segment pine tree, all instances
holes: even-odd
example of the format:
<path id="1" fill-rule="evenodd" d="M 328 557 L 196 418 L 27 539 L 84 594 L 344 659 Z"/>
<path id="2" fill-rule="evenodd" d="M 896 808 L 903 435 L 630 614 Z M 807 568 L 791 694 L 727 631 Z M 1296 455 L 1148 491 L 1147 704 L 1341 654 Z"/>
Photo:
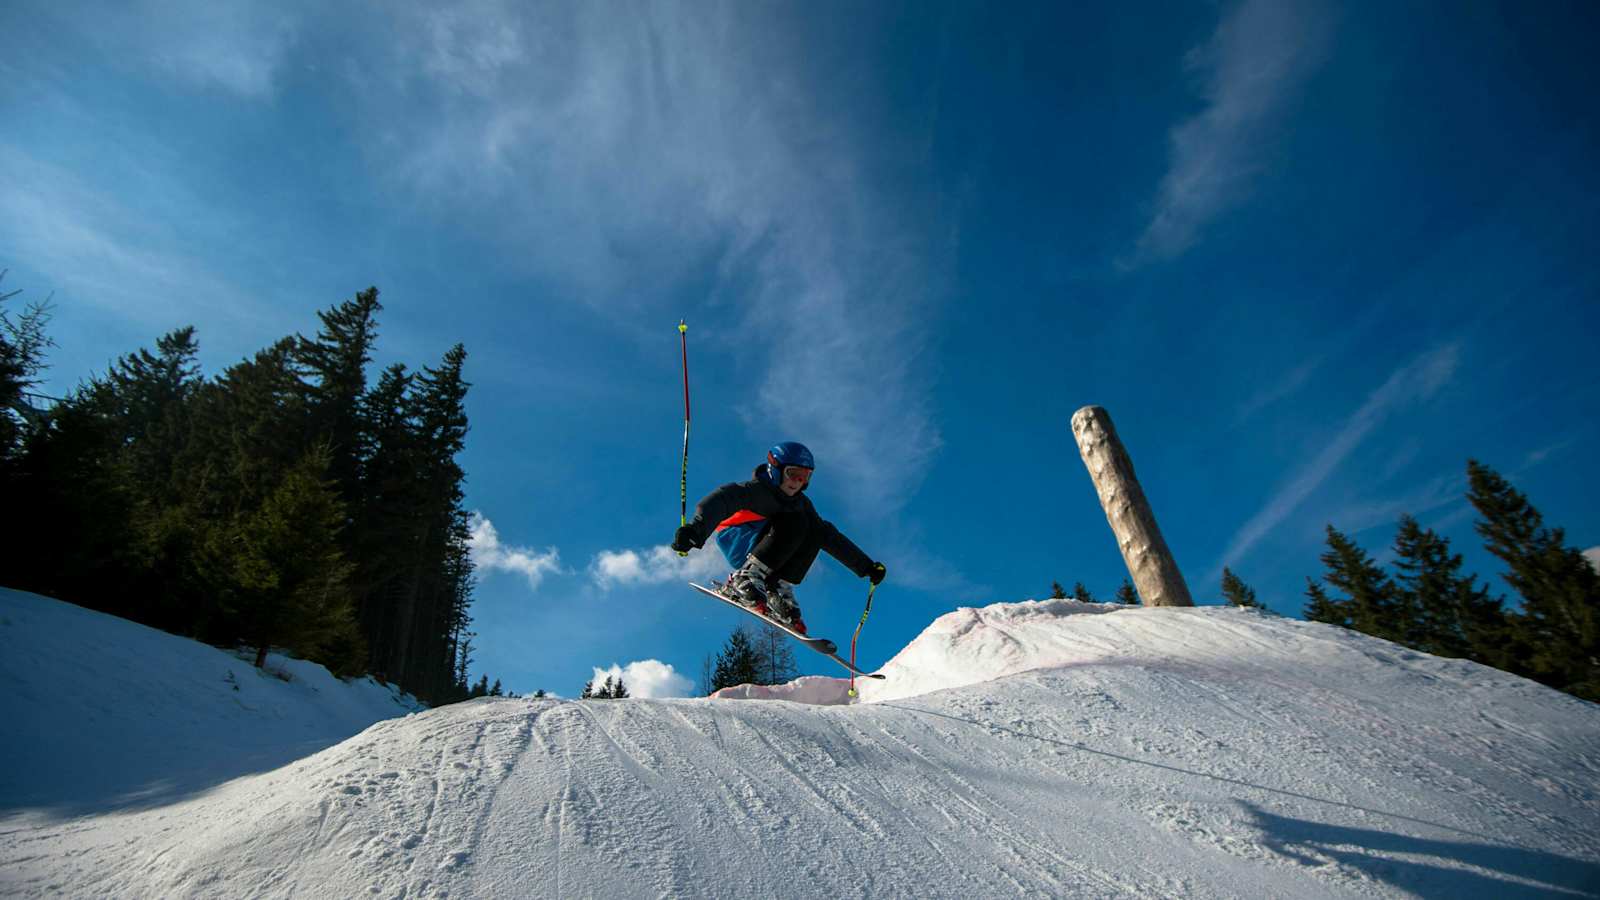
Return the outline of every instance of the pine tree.
<path id="1" fill-rule="evenodd" d="M 1329 525 L 1327 529 L 1328 550 L 1321 555 L 1326 570 L 1324 581 L 1348 595 L 1351 627 L 1366 634 L 1405 644 L 1414 636 L 1416 625 L 1389 578 L 1353 540 Z"/>
<path id="2" fill-rule="evenodd" d="M 1331 599 L 1320 584 L 1308 577 L 1306 594 L 1308 598 L 1308 602 L 1303 611 L 1304 618 L 1308 621 L 1324 623 L 1349 628 L 1354 624 L 1353 601 Z"/>
<path id="3" fill-rule="evenodd" d="M 1136 590 L 1130 580 L 1125 577 L 1115 596 L 1116 602 L 1126 605 L 1140 605 L 1140 600 Z"/>
<path id="4" fill-rule="evenodd" d="M 296 357 L 311 379 L 306 388 L 309 428 L 329 444 L 329 474 L 346 503 L 355 506 L 361 497 L 358 472 L 366 423 L 362 421 L 362 399 L 366 391 L 366 370 L 377 336 L 376 314 L 382 309 L 375 286 L 330 310 L 317 312 L 323 326 L 314 340 L 298 339 Z"/>
<path id="5" fill-rule="evenodd" d="M 533 699 L 544 699 L 548 697 L 547 692 L 541 688 L 536 690 L 532 696 Z"/>
<path id="6" fill-rule="evenodd" d="M 760 684 L 759 664 L 750 634 L 741 626 L 732 632 L 722 652 L 718 655 L 712 678 L 712 692 L 727 687 L 743 684 Z"/>
<path id="7" fill-rule="evenodd" d="M 596 695 L 596 699 L 614 699 L 616 695 L 615 692 L 615 683 L 613 677 L 608 675 L 601 689 Z"/>
<path id="8" fill-rule="evenodd" d="M 437 369 L 427 367 L 414 379 L 396 365 L 386 370 L 374 394 L 365 400 L 367 433 L 364 440 L 362 525 L 379 545 L 357 577 L 364 628 L 371 646 L 374 671 L 426 699 L 447 696 L 456 689 L 454 676 L 462 650 L 473 579 L 463 485 L 465 476 L 455 458 L 463 448 L 468 425 L 463 405 L 468 385 L 462 378 L 466 352 L 457 344 Z"/>
<path id="9" fill-rule="evenodd" d="M 1094 603 L 1098 602 L 1081 582 L 1075 582 L 1071 597 L 1081 602 Z"/>
<path id="10" fill-rule="evenodd" d="M 440 369 L 425 368 L 419 382 L 420 427 L 425 451 L 425 472 L 431 488 L 426 514 L 430 521 L 424 536 L 424 558 L 431 563 L 414 581 L 413 631 L 415 648 L 408 656 L 411 675 L 423 696 L 435 696 L 448 690 L 456 649 L 452 636 L 459 633 L 470 598 L 473 567 L 469 545 L 471 531 L 463 504 L 465 474 L 455 458 L 463 451 L 468 427 L 464 404 L 469 385 L 463 378 L 466 351 L 459 343 L 446 354 Z"/>
<path id="11" fill-rule="evenodd" d="M 593 681 L 591 680 L 586 682 L 580 695 L 580 699 L 592 699 L 595 695 L 593 687 Z"/>
<path id="12" fill-rule="evenodd" d="M 7 509 L 28 510 L 28 518 L 5 516 L 8 585 L 161 627 L 141 615 L 135 565 L 128 546 L 136 502 L 124 452 L 126 438 L 118 417 L 118 406 L 105 379 L 90 378 L 49 411 L 46 424 L 35 433 L 13 464 L 4 500 Z"/>
<path id="13" fill-rule="evenodd" d="M 798 668 L 794 657 L 791 638 L 780 630 L 764 624 L 753 637 L 751 643 L 756 657 L 757 679 L 752 683 L 768 685 L 785 684 L 798 676 Z"/>
<path id="14" fill-rule="evenodd" d="M 55 344 L 44 331 L 50 318 L 48 299 L 42 303 L 32 304 L 14 321 L 7 310 L 0 306 L 0 467 L 4 467 L 19 453 L 25 437 L 42 423 L 44 417 L 33 406 L 28 397 L 29 389 L 37 385 L 39 373 L 45 368 L 44 351 Z M 20 290 L 0 294 L 0 304 L 17 295 Z M 0 269 L 0 282 L 7 272 Z"/>
<path id="15" fill-rule="evenodd" d="M 170 502 L 178 488 L 173 475 L 189 439 L 189 400 L 200 384 L 194 327 L 185 327 L 158 339 L 156 354 L 142 349 L 121 359 L 108 375 L 108 382 L 119 406 L 134 480 L 147 494 L 146 501 L 158 506 Z"/>
<path id="16" fill-rule="evenodd" d="M 460 651 L 457 657 L 453 695 L 450 702 L 464 698 L 468 695 L 468 672 L 471 660 L 472 640 L 476 635 L 468 631 L 462 638 Z"/>
<path id="17" fill-rule="evenodd" d="M 386 680 L 397 681 L 402 677 L 397 662 L 403 640 L 399 613 L 419 543 L 419 513 L 425 502 L 417 408 L 412 389 L 415 380 L 400 363 L 385 369 L 378 383 L 362 400 L 361 488 L 354 529 L 359 563 L 353 580 L 359 604 L 359 617 L 370 651 L 369 667 Z M 464 635 L 456 656 L 456 684 L 464 684 L 469 647 Z"/>
<path id="18" fill-rule="evenodd" d="M 1428 529 L 1423 529 L 1411 516 L 1402 516 L 1395 543 L 1398 590 L 1418 612 L 1419 633 L 1416 648 L 1435 655 L 1459 658 L 1464 657 L 1492 665 L 1504 664 L 1505 618 L 1500 601 L 1490 596 L 1487 589 L 1477 585 L 1475 575 L 1461 576 L 1462 556 L 1449 553 L 1449 540 Z"/>
<path id="19" fill-rule="evenodd" d="M 622 676 L 619 674 L 613 688 L 612 699 L 625 699 L 630 696 Z"/>
<path id="20" fill-rule="evenodd" d="M 712 686 L 714 659 L 713 654 L 707 653 L 702 660 L 698 690 L 701 696 L 708 696 L 715 690 Z"/>
<path id="21" fill-rule="evenodd" d="M 191 585 L 186 613 L 194 635 L 213 643 L 253 642 L 265 631 L 274 630 L 262 622 L 276 618 L 266 608 L 283 600 L 277 594 L 278 562 L 292 566 L 285 556 L 293 525 L 281 522 L 283 516 L 303 514 L 316 519 L 318 512 L 310 507 L 310 489 L 302 490 L 305 478 L 316 480 L 316 451 L 305 430 L 303 391 L 292 356 L 293 339 L 285 339 L 224 371 L 220 377 L 199 387 L 192 402 L 193 433 L 180 468 L 183 480 L 179 510 L 190 534 L 177 527 L 160 530 L 146 527 L 147 543 L 177 547 L 170 552 L 181 572 L 171 580 Z M 342 508 L 335 508 L 314 527 L 335 536 L 345 520 Z M 273 548 L 250 545 L 253 535 L 276 542 Z M 291 485 L 285 482 L 298 469 L 302 473 Z M 278 509 L 266 511 L 276 494 Z"/>
<path id="22" fill-rule="evenodd" d="M 1512 616 L 1513 667 L 1542 682 L 1588 700 L 1600 701 L 1600 577 L 1577 548 L 1567 546 L 1563 529 L 1544 527 L 1541 514 L 1499 474 L 1473 460 L 1468 462 L 1469 498 L 1481 517 L 1475 526 L 1487 549 L 1510 567 L 1502 577 L 1522 597 L 1521 611 Z"/>
<path id="23" fill-rule="evenodd" d="M 140 602 L 135 615 L 141 620 L 173 631 L 194 623 L 194 610 L 209 607 L 205 586 L 196 579 L 192 563 L 209 522 L 193 495 L 197 472 L 207 474 L 206 463 L 195 453 L 195 401 L 205 386 L 196 361 L 199 349 L 191 326 L 172 332 L 158 340 L 155 355 L 143 349 L 124 357 L 107 376 L 109 391 L 118 399 L 124 444 L 122 453 L 132 507 L 128 546 L 136 571 L 129 587 Z"/>
<path id="24" fill-rule="evenodd" d="M 186 518 L 170 509 L 181 494 L 177 486 L 178 460 L 188 443 L 187 407 L 199 385 L 192 329 L 182 329 L 159 340 L 156 354 L 144 349 L 121 358 L 104 377 L 92 377 L 47 413 L 14 470 L 19 480 L 5 499 L 35 514 L 26 533 L 4 542 L 21 564 L 8 574 L 13 584 L 178 633 L 198 634 L 191 606 L 209 606 L 207 596 L 186 583 L 177 563 L 191 542 Z"/>
<path id="25" fill-rule="evenodd" d="M 489 696 L 496 697 L 500 697 L 505 696 L 500 679 L 496 679 L 489 691 Z"/>
<path id="26" fill-rule="evenodd" d="M 260 668 L 270 647 L 283 646 L 295 655 L 324 665 L 337 674 L 353 674 L 361 669 L 365 655 L 355 622 L 353 601 L 346 583 L 350 570 L 336 540 L 344 518 L 342 504 L 326 475 L 328 461 L 326 451 L 313 454 L 287 475 L 260 508 L 241 517 L 231 534 L 233 551 L 222 550 L 228 561 L 224 583 L 232 599 L 246 639 L 257 651 L 256 665 Z"/>
<path id="27" fill-rule="evenodd" d="M 1050 599 L 1064 599 L 1068 597 L 1063 586 L 1058 582 L 1052 582 Z"/>
<path id="28" fill-rule="evenodd" d="M 1238 578 L 1229 568 L 1225 566 L 1222 573 L 1221 589 L 1223 596 L 1230 605 L 1237 607 L 1264 609 L 1263 605 L 1257 601 L 1255 591 Z"/>

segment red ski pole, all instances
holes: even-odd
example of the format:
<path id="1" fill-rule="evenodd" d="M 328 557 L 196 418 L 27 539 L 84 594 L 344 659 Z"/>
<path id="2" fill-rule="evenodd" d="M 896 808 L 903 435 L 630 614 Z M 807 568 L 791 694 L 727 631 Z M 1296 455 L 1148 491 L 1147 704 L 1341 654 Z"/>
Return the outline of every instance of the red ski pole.
<path id="1" fill-rule="evenodd" d="M 686 511 L 687 485 L 687 456 L 690 426 L 690 403 L 687 361 L 686 324 L 685 320 L 680 320 L 679 330 L 682 344 L 685 421 L 680 488 L 680 527 L 687 524 Z M 687 557 L 687 552 L 679 551 L 680 557 Z"/>

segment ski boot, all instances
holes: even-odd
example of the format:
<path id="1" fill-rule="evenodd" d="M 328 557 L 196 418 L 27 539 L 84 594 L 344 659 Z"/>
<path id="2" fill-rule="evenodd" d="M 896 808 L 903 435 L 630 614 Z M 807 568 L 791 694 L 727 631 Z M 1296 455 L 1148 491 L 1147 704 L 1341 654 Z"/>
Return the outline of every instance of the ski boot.
<path id="1" fill-rule="evenodd" d="M 769 568 L 751 553 L 740 568 L 733 571 L 719 588 L 719 593 L 736 603 L 751 609 L 763 616 L 768 616 L 769 591 L 767 581 L 771 573 Z"/>
<path id="2" fill-rule="evenodd" d="M 781 580 L 773 580 L 768 586 L 767 617 L 802 635 L 807 635 L 806 626 L 801 617 L 801 612 L 791 583 Z"/>

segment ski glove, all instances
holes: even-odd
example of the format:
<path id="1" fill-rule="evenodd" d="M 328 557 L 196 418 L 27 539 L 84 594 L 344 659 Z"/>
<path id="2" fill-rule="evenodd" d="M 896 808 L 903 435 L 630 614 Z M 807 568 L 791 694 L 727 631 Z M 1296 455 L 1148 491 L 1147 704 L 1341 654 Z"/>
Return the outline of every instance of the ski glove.
<path id="1" fill-rule="evenodd" d="M 692 549 L 696 549 L 703 545 L 697 540 L 692 527 L 687 524 L 677 529 L 670 548 L 681 553 L 685 553 Z"/>
<path id="2" fill-rule="evenodd" d="M 886 568 L 882 562 L 874 562 L 867 577 L 870 579 L 871 583 L 875 586 L 881 583 L 886 576 Z"/>

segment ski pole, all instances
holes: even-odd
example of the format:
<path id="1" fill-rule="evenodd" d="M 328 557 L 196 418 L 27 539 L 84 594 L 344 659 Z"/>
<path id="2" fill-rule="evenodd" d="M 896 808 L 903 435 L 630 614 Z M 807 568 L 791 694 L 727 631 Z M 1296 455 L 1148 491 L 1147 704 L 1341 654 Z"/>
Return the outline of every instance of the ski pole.
<path id="1" fill-rule="evenodd" d="M 851 646 L 851 665 L 853 669 L 856 664 L 856 650 L 857 642 L 860 632 L 868 617 L 877 585 L 872 583 L 869 587 L 866 604 L 862 616 L 852 637 Z M 854 686 L 855 677 L 853 671 L 850 678 L 850 684 L 847 696 L 853 698 L 857 695 Z"/>
<path id="2" fill-rule="evenodd" d="M 685 320 L 680 320 L 679 328 L 682 346 L 685 421 L 680 488 L 680 527 L 687 524 L 686 511 L 687 485 L 687 459 L 690 425 L 690 405 L 687 361 L 686 324 Z M 689 554 L 685 551 L 679 551 L 679 557 L 685 557 Z"/>

